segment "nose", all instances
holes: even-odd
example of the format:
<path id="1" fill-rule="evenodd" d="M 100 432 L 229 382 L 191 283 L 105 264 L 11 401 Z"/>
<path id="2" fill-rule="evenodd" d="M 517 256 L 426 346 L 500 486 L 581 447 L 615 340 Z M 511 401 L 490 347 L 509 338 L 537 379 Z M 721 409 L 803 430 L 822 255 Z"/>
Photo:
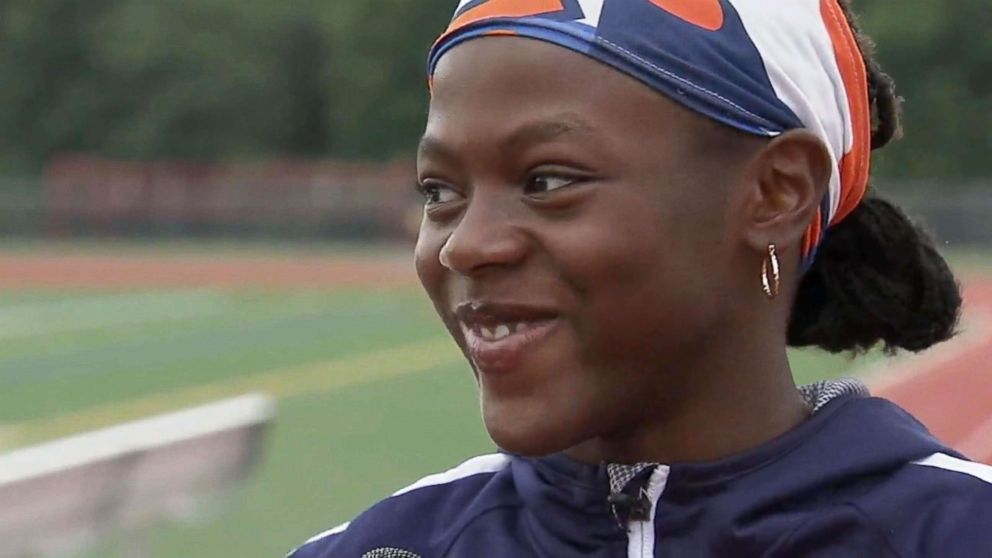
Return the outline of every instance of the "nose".
<path id="1" fill-rule="evenodd" d="M 511 267 L 523 261 L 526 256 L 529 242 L 527 236 L 514 221 L 513 209 L 507 206 L 513 201 L 496 200 L 489 196 L 476 195 L 470 202 L 460 220 L 440 250 L 439 261 L 445 268 L 466 276 L 475 275 L 487 269 L 506 267 Z"/>

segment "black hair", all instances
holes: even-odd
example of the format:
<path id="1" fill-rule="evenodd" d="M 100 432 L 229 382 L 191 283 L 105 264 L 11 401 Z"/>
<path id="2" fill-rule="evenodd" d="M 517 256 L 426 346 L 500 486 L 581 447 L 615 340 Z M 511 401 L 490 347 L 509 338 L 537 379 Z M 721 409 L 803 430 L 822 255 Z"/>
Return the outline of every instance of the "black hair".
<path id="1" fill-rule="evenodd" d="M 856 210 L 827 232 L 811 267 L 801 281 L 788 328 L 788 343 L 792 346 L 816 346 L 831 352 L 863 352 L 881 343 L 888 352 L 904 349 L 916 352 L 948 339 L 955 334 L 962 302 L 959 285 L 945 260 L 936 250 L 932 237 L 895 205 L 870 192 Z M 838 0 L 854 31 L 862 52 L 868 76 L 868 92 L 872 115 L 871 145 L 873 150 L 882 148 L 901 135 L 901 99 L 896 96 L 894 81 L 881 68 L 874 55 L 874 43 L 862 31 L 846 0 Z"/>

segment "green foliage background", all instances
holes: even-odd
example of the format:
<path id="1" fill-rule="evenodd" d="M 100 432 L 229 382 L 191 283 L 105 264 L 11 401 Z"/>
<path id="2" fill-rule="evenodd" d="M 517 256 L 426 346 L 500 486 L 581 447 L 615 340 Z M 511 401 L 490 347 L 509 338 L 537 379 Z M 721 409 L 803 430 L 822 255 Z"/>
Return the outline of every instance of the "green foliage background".
<path id="1" fill-rule="evenodd" d="M 137 0 L 5 0 L 0 7 L 0 172 L 33 174 L 55 153 L 70 151 L 128 158 L 228 159 L 291 156 L 386 158 L 411 151 L 421 127 L 426 106 L 425 52 L 450 16 L 454 0 L 311 1 L 307 0 L 176 0 L 168 3 Z M 865 28 L 875 38 L 885 67 L 897 78 L 900 94 L 906 98 L 906 139 L 879 158 L 878 173 L 892 178 L 965 178 L 992 175 L 987 153 L 992 141 L 992 13 L 986 0 L 956 0 L 951 3 L 928 0 L 855 0 Z"/>

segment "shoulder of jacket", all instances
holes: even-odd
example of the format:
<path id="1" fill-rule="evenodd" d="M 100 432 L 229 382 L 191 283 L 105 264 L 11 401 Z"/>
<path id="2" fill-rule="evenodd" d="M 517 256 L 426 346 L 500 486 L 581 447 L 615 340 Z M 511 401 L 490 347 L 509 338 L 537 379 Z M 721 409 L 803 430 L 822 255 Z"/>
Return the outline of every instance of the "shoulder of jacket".
<path id="1" fill-rule="evenodd" d="M 847 524 L 851 539 L 879 537 L 889 555 L 904 558 L 962 558 L 980 555 L 992 548 L 992 466 L 970 461 L 949 453 L 938 452 L 924 458 L 909 462 L 884 476 L 867 483 L 860 493 L 818 514 L 798 528 L 789 539 L 813 538 L 817 532 L 828 532 L 839 524 Z M 859 524 L 863 532 L 855 534 Z M 835 538 L 840 543 L 845 537 L 840 536 Z"/>
<path id="2" fill-rule="evenodd" d="M 427 553 L 432 542 L 444 540 L 443 531 L 454 528 L 467 517 L 467 511 L 496 474 L 509 467 L 510 457 L 503 454 L 493 454 L 473 458 L 447 471 L 427 476 L 404 488 L 376 504 L 351 521 L 315 535 L 289 554 L 287 558 L 320 558 L 332 556 L 349 556 L 375 558 L 416 558 Z"/>
<path id="3" fill-rule="evenodd" d="M 867 497 L 862 505 L 864 511 L 889 532 L 893 545 L 907 556 L 953 558 L 984 555 L 992 549 L 992 466 L 974 462 L 948 452 L 938 452 L 904 466 L 894 477 L 890 485 L 873 497 Z"/>
<path id="4" fill-rule="evenodd" d="M 800 523 L 782 539 L 781 543 L 774 548 L 770 556 L 783 558 L 797 556 L 808 558 L 830 558 L 836 556 L 871 556 L 881 558 L 904 558 L 892 545 L 885 531 L 856 505 L 849 502 L 841 502 L 828 506 Z"/>
<path id="5" fill-rule="evenodd" d="M 992 466 L 972 461 L 946 453 L 935 453 L 925 458 L 912 462 L 909 467 L 922 467 L 924 471 L 932 472 L 934 477 L 940 477 L 942 484 L 957 484 L 963 487 L 992 492 Z"/>

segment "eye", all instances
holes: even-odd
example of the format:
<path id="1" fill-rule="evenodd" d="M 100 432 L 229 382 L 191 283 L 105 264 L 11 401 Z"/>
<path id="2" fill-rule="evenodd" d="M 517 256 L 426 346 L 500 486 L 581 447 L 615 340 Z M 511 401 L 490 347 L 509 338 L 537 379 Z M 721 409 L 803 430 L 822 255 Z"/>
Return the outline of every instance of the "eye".
<path id="1" fill-rule="evenodd" d="M 574 184 L 580 181 L 579 179 L 557 174 L 535 174 L 529 178 L 525 187 L 525 192 L 529 194 L 539 194 L 551 192 Z"/>
<path id="2" fill-rule="evenodd" d="M 427 180 L 417 184 L 417 189 L 424 197 L 426 206 L 432 206 L 446 203 L 460 199 L 460 194 L 452 188 L 436 181 L 431 180 Z"/>

